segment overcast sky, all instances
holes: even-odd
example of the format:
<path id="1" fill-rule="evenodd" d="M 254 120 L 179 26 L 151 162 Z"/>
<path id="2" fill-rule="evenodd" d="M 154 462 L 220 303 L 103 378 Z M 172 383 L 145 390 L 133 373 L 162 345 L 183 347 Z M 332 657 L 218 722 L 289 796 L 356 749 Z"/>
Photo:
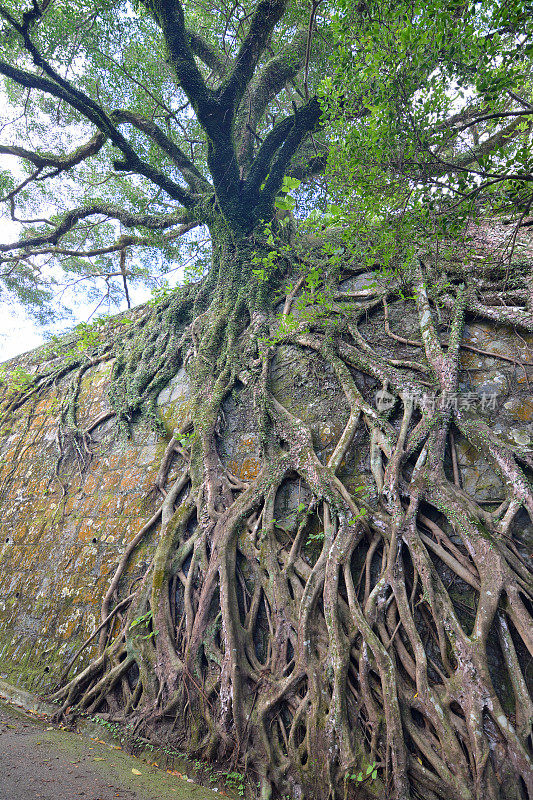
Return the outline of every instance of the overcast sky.
<path id="1" fill-rule="evenodd" d="M 20 304 L 7 303 L 2 299 L 0 303 L 0 363 L 45 343 L 47 331 L 33 320 L 30 313 Z M 48 334 L 60 334 L 73 328 L 76 324 L 90 320 L 95 311 L 97 302 L 80 302 L 80 296 L 70 292 L 70 300 L 67 294 L 62 296 L 63 305 L 72 311 L 72 320 L 64 320 L 48 330 Z M 0 219 L 0 242 L 5 243 L 15 241 L 20 234 L 20 227 L 4 217 Z M 146 301 L 151 293 L 147 288 L 129 286 L 132 305 L 134 306 Z M 120 309 L 112 303 L 109 308 L 106 302 L 97 309 L 95 316 L 118 313 L 127 308 L 125 300 Z M 13 159 L 8 160 L 0 158 L 0 167 L 8 168 L 12 166 Z M 174 283 L 178 277 L 176 273 L 170 282 Z"/>
<path id="2" fill-rule="evenodd" d="M 39 345 L 44 341 L 42 333 L 39 333 L 31 319 L 22 307 L 15 307 L 2 302 L 0 310 L 0 361 L 4 361 Z M 0 223 L 0 242 L 5 243 L 15 240 L 18 230 L 18 226 L 11 223 L 4 217 Z M 0 162 L 0 166 L 7 170 L 12 165 L 13 159 L 2 158 Z"/>
<path id="3" fill-rule="evenodd" d="M 0 317 L 0 363 L 37 347 L 46 341 L 46 331 L 34 322 L 24 307 L 18 304 L 14 305 L 8 305 L 2 302 Z M 77 323 L 88 321 L 95 307 L 95 302 L 91 304 L 72 304 L 71 308 L 73 315 L 72 320 L 61 323 L 48 330 L 48 334 L 60 334 L 72 329 Z M 130 290 L 133 307 L 145 301 L 150 297 L 151 291 L 142 289 Z M 111 307 L 110 313 L 114 315 L 127 308 L 124 302 L 123 308 Z M 101 306 L 96 316 L 107 314 L 107 306 Z"/>

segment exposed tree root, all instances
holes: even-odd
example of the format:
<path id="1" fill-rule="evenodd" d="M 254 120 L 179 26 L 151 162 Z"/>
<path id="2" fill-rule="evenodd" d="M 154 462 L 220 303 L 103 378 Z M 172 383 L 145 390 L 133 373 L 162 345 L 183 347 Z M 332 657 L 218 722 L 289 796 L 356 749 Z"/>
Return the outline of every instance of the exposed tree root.
<path id="1" fill-rule="evenodd" d="M 162 505 L 125 550 L 102 604 L 99 632 L 100 649 L 92 662 L 54 695 L 62 709 L 128 714 L 145 733 L 183 743 L 192 754 L 244 763 L 261 797 L 430 799 L 435 800 L 523 800 L 533 791 L 532 740 L 533 705 L 528 692 L 526 649 L 533 655 L 531 571 L 515 537 L 514 520 L 522 507 L 533 518 L 529 452 L 496 436 L 475 409 L 460 409 L 445 403 L 430 411 L 420 399 L 429 388 L 443 398 L 457 391 L 463 328 L 466 313 L 531 330 L 530 312 L 481 304 L 473 287 L 453 278 L 453 292 L 440 299 L 448 331 L 444 345 L 422 262 L 412 276 L 421 337 L 417 341 L 392 333 L 387 312 L 397 288 L 383 289 L 321 310 L 308 303 L 306 321 L 281 328 L 259 283 L 243 279 L 248 257 L 225 243 L 206 282 L 152 312 L 115 363 L 114 406 L 124 421 L 140 410 L 154 416 L 156 395 L 182 364 L 187 364 L 195 396 L 190 418 L 168 445 L 155 486 Z M 331 365 L 349 409 L 345 425 L 326 464 L 318 457 L 310 427 L 281 404 L 270 389 L 271 364 L 281 344 L 304 349 Z M 253 395 L 264 464 L 255 478 L 245 481 L 227 471 L 217 451 L 224 402 L 237 384 Z M 502 479 L 506 500 L 491 513 L 463 489 L 455 448 L 458 435 L 472 445 Z M 350 493 L 340 478 L 342 466 L 359 434 L 368 442 L 368 463 L 377 499 Z M 122 599 L 127 561 L 149 529 L 158 525 L 158 547 L 142 581 Z M 305 491 L 288 530 L 275 519 L 276 501 L 288 481 L 298 481 Z M 398 397 L 395 406 L 384 413 L 358 387 L 361 373 Z M 377 348 L 361 331 L 362 321 L 383 305 L 385 309 L 384 347 Z M 385 354 L 387 334 L 402 345 L 419 348 L 419 363 Z M 507 684 L 514 700 L 503 699 L 488 662 L 500 652 L 499 681 Z M 303 283 L 300 279 L 283 298 L 283 316 L 287 318 Z M 168 486 L 169 467 L 178 460 L 179 476 Z M 120 625 L 115 612 L 128 607 Z"/>

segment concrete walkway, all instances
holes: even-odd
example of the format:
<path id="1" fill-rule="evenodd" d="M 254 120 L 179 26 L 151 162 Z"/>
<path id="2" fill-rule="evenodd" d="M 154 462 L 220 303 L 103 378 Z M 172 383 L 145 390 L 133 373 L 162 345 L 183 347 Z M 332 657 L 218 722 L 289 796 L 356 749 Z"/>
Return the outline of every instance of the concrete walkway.
<path id="1" fill-rule="evenodd" d="M 68 732 L 11 707 L 0 701 L 0 800 L 117 800 L 213 800 L 221 795 L 143 762 L 123 752 L 117 745 L 94 741 L 79 734 Z"/>

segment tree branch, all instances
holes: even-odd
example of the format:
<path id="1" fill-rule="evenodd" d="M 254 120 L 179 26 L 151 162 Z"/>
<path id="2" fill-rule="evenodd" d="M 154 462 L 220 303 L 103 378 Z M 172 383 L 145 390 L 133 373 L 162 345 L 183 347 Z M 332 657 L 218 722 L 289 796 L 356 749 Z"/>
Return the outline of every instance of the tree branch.
<path id="1" fill-rule="evenodd" d="M 509 179 L 528 180 L 530 176 L 524 175 L 515 175 L 495 174 L 487 172 L 478 173 L 474 170 L 470 169 L 470 165 L 475 164 L 478 159 L 490 154 L 499 148 L 503 147 L 520 135 L 525 133 L 520 126 L 522 114 L 506 126 L 495 133 L 477 147 L 458 157 L 455 161 L 446 159 L 427 147 L 425 151 L 433 161 L 433 166 L 430 162 L 422 163 L 415 163 L 414 166 L 419 169 L 424 177 L 432 178 L 455 172 L 469 172 L 475 174 L 480 174 L 486 179 L 494 178 L 501 180 Z M 532 124 L 529 123 L 527 133 L 531 132 Z M 399 165 L 394 165 L 399 170 Z"/>
<path id="2" fill-rule="evenodd" d="M 199 34 L 190 30 L 186 31 L 190 47 L 193 53 L 221 79 L 226 77 L 228 69 L 227 64 L 223 57 L 217 53 L 214 47 L 210 44 Z"/>
<path id="3" fill-rule="evenodd" d="M 124 161 L 116 161 L 114 165 L 116 169 L 132 171 L 142 175 L 165 191 L 171 198 L 176 200 L 186 207 L 191 207 L 195 202 L 193 197 L 184 189 L 166 176 L 162 172 L 141 160 L 131 146 L 115 127 L 107 114 L 90 98 L 77 90 L 71 88 L 69 84 L 61 79 L 61 85 L 51 80 L 20 69 L 0 61 L 0 73 L 14 81 L 21 86 L 41 91 L 62 100 L 77 110 L 85 117 L 96 125 L 124 155 Z M 68 88 L 64 88 L 62 84 L 66 84 Z"/>
<path id="4" fill-rule="evenodd" d="M 319 147 L 313 146 L 307 141 L 299 148 L 297 159 L 292 162 L 286 174 L 302 181 L 312 177 L 324 174 L 327 164 L 329 150 L 323 143 L 319 143 Z"/>
<path id="5" fill-rule="evenodd" d="M 240 165 L 249 164 L 252 157 L 254 136 L 259 122 L 263 116 L 268 105 L 284 87 L 287 82 L 295 77 L 302 68 L 306 52 L 307 32 L 306 28 L 300 28 L 291 40 L 283 50 L 267 62 L 257 77 L 250 85 L 238 113 L 237 118 L 236 130 L 243 130 L 239 145 L 238 156 Z"/>
<path id="6" fill-rule="evenodd" d="M 306 105 L 296 110 L 292 116 L 286 118 L 276 125 L 265 139 L 253 163 L 248 177 L 245 184 L 245 191 L 252 193 L 258 192 L 261 185 L 268 176 L 263 192 L 265 199 L 274 197 L 279 190 L 291 160 L 306 135 L 316 128 L 321 116 L 321 108 L 316 98 L 312 98 Z"/>
<path id="7" fill-rule="evenodd" d="M 463 158 L 458 160 L 457 165 L 458 168 L 465 167 L 476 162 L 479 158 L 489 154 L 495 150 L 506 145 L 524 131 L 519 127 L 521 122 L 521 116 L 519 116 L 508 125 L 480 144 L 474 151 Z M 529 132 L 531 132 L 531 122 L 529 125 Z"/>
<path id="8" fill-rule="evenodd" d="M 192 190 L 199 192 L 208 190 L 212 188 L 209 182 L 202 174 L 178 145 L 174 142 L 151 120 L 139 114 L 125 110 L 117 110 L 112 113 L 111 118 L 118 123 L 123 122 L 131 124 L 151 138 L 169 157 L 178 168 Z"/>
<path id="9" fill-rule="evenodd" d="M 182 212 L 171 215 L 161 216 L 145 214 L 133 214 L 123 209 L 103 204 L 94 204 L 94 205 L 71 210 L 64 215 L 61 221 L 50 231 L 11 243 L 5 244 L 0 244 L 0 252 L 9 252 L 15 250 L 25 250 L 47 244 L 56 245 L 64 235 L 73 229 L 78 222 L 89 217 L 97 215 L 103 215 L 109 218 L 119 220 L 126 228 L 143 227 L 153 230 L 164 230 L 177 224 L 186 224 L 190 222 Z"/>
<path id="10" fill-rule="evenodd" d="M 110 118 L 114 124 L 126 123 L 131 124 L 151 138 L 169 157 L 180 170 L 184 178 L 193 191 L 199 192 L 208 190 L 212 188 L 207 180 L 183 151 L 151 120 L 139 114 L 125 110 L 117 110 L 110 113 Z M 57 168 L 51 175 L 56 176 L 58 171 L 67 170 L 99 152 L 108 138 L 104 133 L 98 132 L 92 136 L 88 142 L 69 154 L 62 155 L 46 154 L 37 153 L 18 146 L 8 146 L 0 145 L 0 153 L 20 157 L 33 164 L 40 169 L 46 166 Z"/>
<path id="11" fill-rule="evenodd" d="M 128 235 L 122 235 L 112 244 L 106 247 L 94 248 L 90 250 L 82 250 L 72 249 L 65 247 L 44 247 L 32 250 L 26 254 L 31 256 L 42 255 L 65 256 L 73 256 L 83 258 L 93 258 L 102 255 L 107 255 L 112 253 L 119 252 L 126 248 L 133 246 L 153 246 L 153 242 L 150 238 Z M 190 223 L 180 225 L 177 229 L 171 231 L 162 237 L 163 241 L 169 243 L 174 241 L 201 224 L 198 220 Z M 21 257 L 20 255 L 0 259 L 0 262 L 5 264 L 19 261 Z M 20 242 L 11 246 L 20 245 Z M 29 240 L 21 240 L 26 242 Z"/>
<path id="12" fill-rule="evenodd" d="M 208 163 L 219 203 L 222 209 L 239 188 L 239 175 L 232 133 L 233 112 L 226 104 L 225 108 L 216 94 L 208 88 L 196 63 L 190 44 L 190 38 L 185 28 L 184 12 L 180 0 L 143 0 L 154 15 L 161 29 L 166 46 L 170 63 L 182 88 L 190 102 L 200 124 L 207 135 L 208 143 Z"/>
<path id="13" fill-rule="evenodd" d="M 206 131 L 212 130 L 213 120 L 211 118 L 215 103 L 213 93 L 207 86 L 201 73 L 195 61 L 192 47 L 193 39 L 185 28 L 185 21 L 183 8 L 179 0 L 142 0 L 148 9 L 152 12 L 161 30 L 168 54 L 169 61 L 184 92 L 191 103 L 200 122 Z M 194 40 L 197 46 L 198 40 Z"/>
<path id="14" fill-rule="evenodd" d="M 276 152 L 282 145 L 288 135 L 294 123 L 294 116 L 292 115 L 278 122 L 265 138 L 254 160 L 245 183 L 245 190 L 252 192 L 257 191 L 265 179 L 269 171 L 270 164 Z"/>
<path id="15" fill-rule="evenodd" d="M 274 197 L 281 187 L 283 179 L 292 158 L 298 149 L 305 136 L 317 127 L 323 110 L 315 97 L 304 106 L 296 111 L 294 115 L 294 124 L 288 136 L 273 161 L 263 190 L 266 197 L 270 196 Z"/>
<path id="16" fill-rule="evenodd" d="M 5 19 L 20 36 L 25 49 L 32 58 L 34 64 L 46 74 L 47 78 L 19 69 L 4 62 L 0 62 L 0 73 L 10 78 L 20 85 L 29 88 L 35 88 L 63 100 L 96 125 L 101 132 L 107 135 L 112 142 L 125 156 L 125 162 L 115 162 L 115 169 L 129 169 L 143 175 L 168 193 L 173 198 L 189 208 L 195 202 L 186 191 L 159 171 L 141 160 L 129 143 L 120 133 L 100 105 L 61 76 L 42 56 L 30 38 L 27 25 L 18 23 L 4 8 L 0 6 L 0 16 Z"/>
<path id="17" fill-rule="evenodd" d="M 230 109 L 232 118 L 241 101 L 247 86 L 252 78 L 260 58 L 268 42 L 274 28 L 285 12 L 288 0 L 259 0 L 253 15 L 248 31 L 235 60 L 233 68 L 229 77 L 220 87 L 217 93 L 223 106 Z"/>
<path id="18" fill-rule="evenodd" d="M 86 144 L 80 146 L 70 154 L 60 155 L 40 154 L 21 147 L 0 145 L 0 154 L 16 156 L 22 158 L 40 168 L 49 166 L 54 167 L 62 171 L 77 165 L 92 155 L 100 151 L 107 138 L 102 132 L 96 132 L 89 140 Z"/>

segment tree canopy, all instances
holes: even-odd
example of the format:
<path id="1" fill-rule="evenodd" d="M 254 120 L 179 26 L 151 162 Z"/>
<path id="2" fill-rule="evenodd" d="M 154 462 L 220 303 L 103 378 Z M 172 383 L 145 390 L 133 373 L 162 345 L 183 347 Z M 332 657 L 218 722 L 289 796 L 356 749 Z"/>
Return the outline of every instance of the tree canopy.
<path id="1" fill-rule="evenodd" d="M 510 230 L 499 256 L 512 260 L 518 229 L 532 224 L 532 63 L 531 10 L 527 3 L 455 2 L 338 3 L 334 26 L 338 46 L 334 55 L 335 73 L 323 83 L 333 128 L 330 161 L 331 183 L 346 216 L 360 232 L 366 231 L 365 243 L 374 242 L 381 257 L 403 249 L 404 258 L 429 241 L 464 236 L 468 221 L 505 220 Z"/>
<path id="2" fill-rule="evenodd" d="M 177 256 L 181 235 L 206 221 L 214 201 L 234 224 L 246 229 L 271 215 L 286 172 L 302 177 L 324 168 L 324 145 L 315 138 L 301 147 L 309 132 L 317 126 L 320 110 L 314 95 L 328 34 L 326 29 L 316 36 L 317 17 L 280 1 L 246 5 L 189 6 L 185 17 L 180 3 L 79 2 L 29 3 L 26 11 L 17 3 L 2 3 L 3 55 L 0 71 L 6 78 L 7 107 L 0 153 L 14 157 L 19 169 L 3 173 L 2 193 L 8 216 L 25 227 L 19 241 L 2 245 L 3 283 L 26 299 L 31 286 L 39 287 L 41 298 L 54 274 L 46 265 L 58 262 L 71 276 L 101 276 L 105 279 L 140 276 L 149 282 L 164 273 Z"/>
<path id="3" fill-rule="evenodd" d="M 187 233 L 206 222 L 213 197 L 231 223 L 245 231 L 271 218 L 286 174 L 303 181 L 301 215 L 313 210 L 353 226 L 357 238 L 389 261 L 394 251 L 414 252 L 424 238 L 458 234 L 466 219 L 496 216 L 526 227 L 531 221 L 531 19 L 528 3 L 464 2 L 396 3 L 313 2 L 307 9 L 288 3 L 195 5 L 148 2 L 32 2 L 24 10 L 17 2 L 2 4 L 2 64 L 7 100 L 0 154 L 13 157 L 17 168 L 1 173 L 6 217 L 23 228 L 19 241 L 1 244 L 4 286 L 37 311 L 50 296 L 58 277 L 78 287 L 81 278 L 92 278 L 93 294 L 112 296 L 120 303 L 131 281 L 157 286 L 178 260 L 193 264 L 200 273 L 208 257 L 209 236 Z M 507 255 L 511 259 L 517 241 L 510 228 Z"/>

